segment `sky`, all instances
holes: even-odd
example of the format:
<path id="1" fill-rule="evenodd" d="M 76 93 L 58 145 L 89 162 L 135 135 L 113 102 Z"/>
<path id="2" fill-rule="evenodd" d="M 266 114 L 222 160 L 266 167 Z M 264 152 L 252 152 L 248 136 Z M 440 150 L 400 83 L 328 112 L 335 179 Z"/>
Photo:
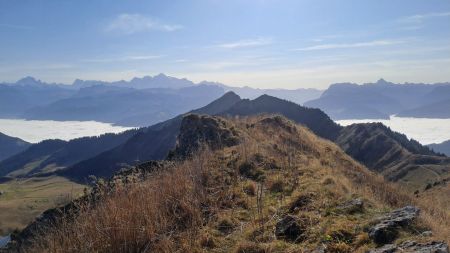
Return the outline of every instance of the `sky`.
<path id="1" fill-rule="evenodd" d="M 410 82 L 450 82 L 450 0 L 286 0 L 214 0 L 166 1 L 137 0 L 127 1 L 97 0 L 0 0 L 0 82 L 13 82 L 25 76 L 33 76 L 46 82 L 71 83 L 77 78 L 113 81 L 163 73 L 177 77 L 184 77 L 197 82 L 204 80 L 221 82 L 229 85 L 265 88 L 325 88 L 332 83 L 347 82 L 363 83 L 375 81 L 380 78 L 399 83 Z"/>

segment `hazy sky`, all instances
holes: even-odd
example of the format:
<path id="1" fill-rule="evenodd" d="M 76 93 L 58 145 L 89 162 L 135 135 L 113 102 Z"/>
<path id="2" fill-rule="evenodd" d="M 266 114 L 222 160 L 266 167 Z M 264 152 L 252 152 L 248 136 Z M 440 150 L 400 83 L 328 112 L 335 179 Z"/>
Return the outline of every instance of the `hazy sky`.
<path id="1" fill-rule="evenodd" d="M 194 81 L 209 80 L 238 86 L 295 88 L 300 87 L 324 88 L 331 83 L 348 81 L 355 82 L 370 82 L 382 77 L 393 82 L 439 82 L 450 81 L 450 0 L 340 0 L 318 1 L 294 0 L 290 1 L 274 0 L 234 0 L 146 1 L 76 0 L 71 1 L 55 0 L 0 0 L 0 81 L 14 81 L 29 74 L 45 81 L 71 83 L 75 78 L 109 80 L 129 79 L 136 76 L 153 75 L 161 72 L 178 77 L 185 77 Z"/>

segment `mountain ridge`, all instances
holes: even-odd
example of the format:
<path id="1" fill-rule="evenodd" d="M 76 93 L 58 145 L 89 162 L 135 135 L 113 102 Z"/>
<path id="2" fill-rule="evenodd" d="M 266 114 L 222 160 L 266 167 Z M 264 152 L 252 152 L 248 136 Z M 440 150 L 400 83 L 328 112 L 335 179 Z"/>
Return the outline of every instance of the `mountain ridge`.
<path id="1" fill-rule="evenodd" d="M 450 159 L 444 155 L 436 153 L 427 147 L 422 145 L 414 140 L 410 140 L 404 135 L 394 132 L 387 127 L 380 123 L 365 123 L 361 124 L 353 124 L 342 129 L 341 133 L 336 142 L 344 151 L 356 160 L 361 162 L 366 165 L 369 169 L 376 171 L 387 178 L 392 181 L 400 181 L 409 187 L 413 190 L 419 189 L 428 183 L 440 180 L 441 178 L 450 177 Z"/>

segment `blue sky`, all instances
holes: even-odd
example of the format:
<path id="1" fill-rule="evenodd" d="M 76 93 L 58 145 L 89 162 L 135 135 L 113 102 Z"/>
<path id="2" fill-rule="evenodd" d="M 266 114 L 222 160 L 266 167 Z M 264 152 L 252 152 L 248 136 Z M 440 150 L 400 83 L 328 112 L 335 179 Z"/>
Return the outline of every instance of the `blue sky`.
<path id="1" fill-rule="evenodd" d="M 450 0 L 330 0 L 326 1 L 314 0 L 240 0 L 142 1 L 80 0 L 76 1 L 50 0 L 0 0 L 0 81 L 14 81 L 29 74 L 45 81 L 71 83 L 75 78 L 107 80 L 117 80 L 162 73 L 178 77 L 185 77 L 194 81 L 209 80 L 237 86 L 298 88 L 303 87 L 325 88 L 332 83 L 349 81 L 361 83 L 373 81 L 381 77 L 393 82 L 439 82 L 450 81 Z"/>

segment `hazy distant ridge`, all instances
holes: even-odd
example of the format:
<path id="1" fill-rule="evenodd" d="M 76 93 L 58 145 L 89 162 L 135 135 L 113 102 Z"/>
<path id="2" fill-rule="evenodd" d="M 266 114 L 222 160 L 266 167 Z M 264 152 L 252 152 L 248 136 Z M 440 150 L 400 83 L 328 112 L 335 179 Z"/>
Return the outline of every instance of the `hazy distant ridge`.
<path id="1" fill-rule="evenodd" d="M 450 140 L 435 144 L 429 144 L 428 147 L 437 152 L 439 152 L 445 154 L 450 157 Z"/>
<path id="2" fill-rule="evenodd" d="M 450 103 L 450 83 L 426 84 L 395 84 L 381 79 L 374 83 L 369 83 L 361 85 L 350 83 L 345 83 L 333 84 L 322 94 L 320 98 L 306 102 L 306 106 L 319 108 L 323 110 L 335 120 L 346 119 L 388 119 L 390 115 L 397 114 L 398 116 L 440 118 L 450 118 L 450 110 L 448 110 Z"/>

